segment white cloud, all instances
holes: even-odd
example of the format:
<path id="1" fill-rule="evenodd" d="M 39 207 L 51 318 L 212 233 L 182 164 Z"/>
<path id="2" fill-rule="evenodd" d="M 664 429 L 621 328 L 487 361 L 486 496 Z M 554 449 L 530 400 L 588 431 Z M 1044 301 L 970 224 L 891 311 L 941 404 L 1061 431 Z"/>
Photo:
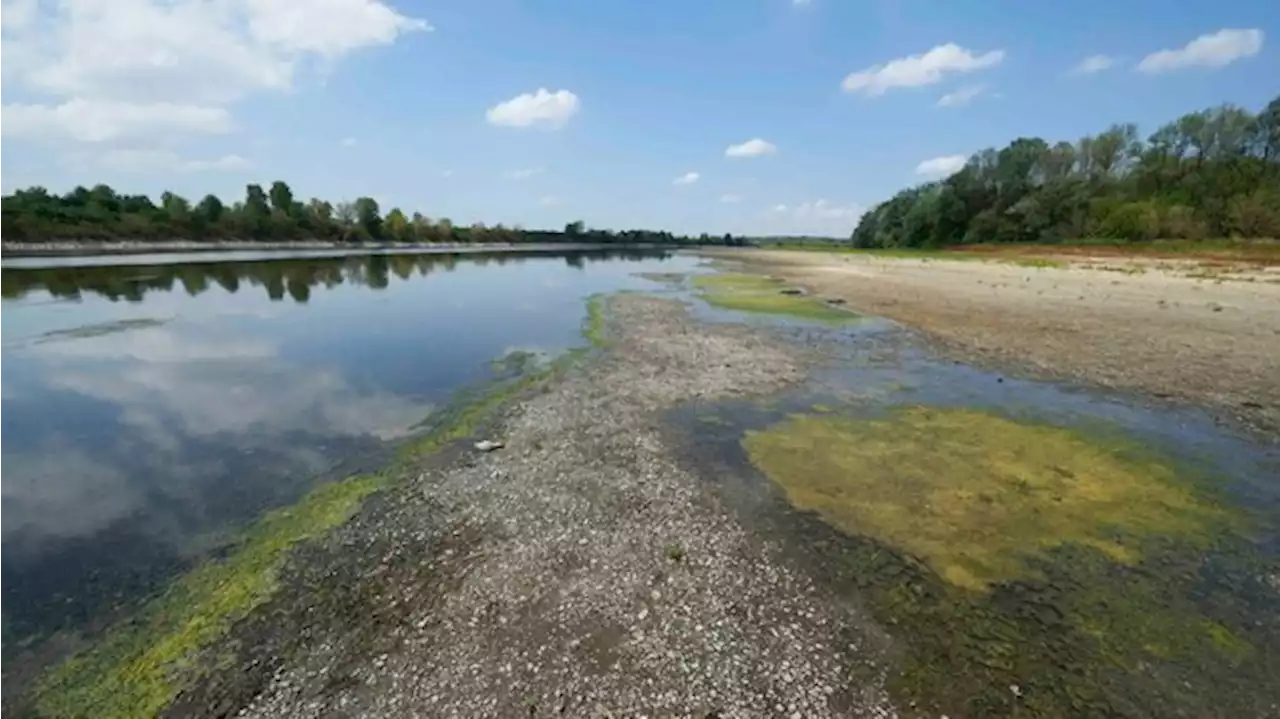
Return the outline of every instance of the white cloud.
<path id="1" fill-rule="evenodd" d="M 915 174 L 931 178 L 939 178 L 948 176 L 963 168 L 968 160 L 965 155 L 950 155 L 933 158 L 920 162 L 915 169 Z"/>
<path id="2" fill-rule="evenodd" d="M 231 105 L 257 93 L 290 91 L 299 73 L 321 61 L 328 66 L 353 50 L 389 43 L 406 33 L 431 29 L 425 21 L 401 15 L 381 0 L 325 0 L 321 3 L 299 3 L 288 0 L 64 0 L 31 5 L 14 20 L 6 2 L 3 46 L 5 89 L 46 98 L 32 103 L 12 104 L 4 107 L 4 133 L 75 142 L 103 142 L 132 139 L 166 140 L 157 134 L 225 132 L 231 127 Z"/>
<path id="3" fill-rule="evenodd" d="M 1201 35 L 1180 48 L 1160 50 L 1144 57 L 1137 67 L 1139 71 L 1151 74 L 1196 67 L 1209 68 L 1220 68 L 1236 60 L 1257 54 L 1263 46 L 1264 32 L 1258 29 L 1223 29 L 1214 33 Z"/>
<path id="4" fill-rule="evenodd" d="M 673 182 L 674 185 L 690 185 L 696 183 L 700 178 L 700 174 L 695 171 L 689 171 L 678 177 Z"/>
<path id="5" fill-rule="evenodd" d="M 1070 74 L 1077 75 L 1084 75 L 1093 74 L 1107 70 L 1114 66 L 1116 62 L 1115 58 L 1102 54 L 1094 54 L 1083 59 L 1071 69 Z"/>
<path id="6" fill-rule="evenodd" d="M 506 174 L 507 179 L 518 181 L 523 181 L 543 173 L 542 168 L 523 168 L 509 171 Z"/>
<path id="7" fill-rule="evenodd" d="M 986 92 L 986 87 L 982 85 L 970 85 L 960 87 L 953 91 L 945 94 L 939 98 L 936 104 L 939 107 L 961 107 L 966 105 L 974 99 Z"/>
<path id="8" fill-rule="evenodd" d="M 720 196 L 719 201 L 722 203 L 731 204 L 735 204 L 741 202 L 742 198 L 741 196 L 734 194 L 724 194 Z"/>
<path id="9" fill-rule="evenodd" d="M 1 26 L 5 30 L 15 30 L 24 28 L 34 19 L 38 6 L 37 0 L 4 0 L 0 5 L 3 11 Z"/>
<path id="10" fill-rule="evenodd" d="M 799 217 L 826 220 L 856 221 L 866 210 L 857 204 L 840 205 L 832 203 L 825 199 L 818 199 L 813 201 L 803 203 L 795 208 L 795 212 Z"/>
<path id="11" fill-rule="evenodd" d="M 922 54 L 895 59 L 887 63 L 872 66 L 850 74 L 843 80 L 842 87 L 846 92 L 859 92 L 867 96 L 880 96 L 892 88 L 925 86 L 939 82 L 948 74 L 963 74 L 995 66 L 1002 62 L 1005 53 L 1001 50 L 994 50 L 978 55 L 953 43 L 937 46 Z"/>
<path id="12" fill-rule="evenodd" d="M 753 138 L 742 143 L 731 145 L 725 149 L 725 156 L 735 158 L 754 157 L 773 154 L 777 151 L 777 146 L 761 138 Z"/>
<path id="13" fill-rule="evenodd" d="M 17 103 L 4 106 L 2 130 L 5 136 L 59 140 L 68 139 L 83 143 L 99 143 L 153 137 L 157 134 L 170 132 L 191 133 L 225 133 L 231 131 L 231 117 L 226 108 L 161 102 L 149 103 L 131 103 L 106 100 L 85 100 L 77 98 L 58 105 L 26 104 Z"/>
<path id="14" fill-rule="evenodd" d="M 357 139 L 354 137 L 347 137 L 342 139 L 340 143 L 342 147 L 354 147 L 357 143 Z"/>
<path id="15" fill-rule="evenodd" d="M 823 236 L 830 237 L 847 237 L 866 209 L 856 203 L 843 204 L 820 198 L 793 205 L 782 203 L 775 204 L 765 212 L 759 222 L 763 230 L 756 229 L 751 231 L 771 234 Z"/>
<path id="16" fill-rule="evenodd" d="M 551 195 L 540 197 L 537 203 L 542 206 L 554 206 L 563 204 L 563 199 L 557 196 Z"/>
<path id="17" fill-rule="evenodd" d="M 108 150 L 100 155 L 97 160 L 100 164 L 118 170 L 130 172 L 153 172 L 157 171 L 180 172 L 230 171 L 251 169 L 254 165 L 244 157 L 234 154 L 230 154 L 209 160 L 184 160 L 176 153 L 164 150 L 119 148 Z"/>
<path id="18" fill-rule="evenodd" d="M 254 165 L 246 158 L 233 154 L 228 154 L 212 160 L 191 160 L 183 162 L 180 168 L 187 171 L 229 171 L 247 169 L 251 169 Z"/>
<path id="19" fill-rule="evenodd" d="M 580 109 L 580 99 L 572 92 L 564 89 L 553 92 L 540 88 L 534 92 L 522 94 L 500 103 L 486 111 L 486 118 L 489 123 L 497 126 L 518 127 L 540 127 L 548 129 L 557 129 L 563 127 Z"/>

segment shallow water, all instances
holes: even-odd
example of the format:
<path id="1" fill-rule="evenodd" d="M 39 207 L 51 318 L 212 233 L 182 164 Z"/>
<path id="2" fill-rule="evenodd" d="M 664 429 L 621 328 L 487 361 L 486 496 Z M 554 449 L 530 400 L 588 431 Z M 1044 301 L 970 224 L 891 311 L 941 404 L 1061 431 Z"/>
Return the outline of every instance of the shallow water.
<path id="1" fill-rule="evenodd" d="M 797 344 L 820 348 L 826 359 L 804 387 L 771 398 L 687 405 L 672 414 L 691 460 L 701 465 L 720 495 L 758 532 L 771 538 L 836 592 L 849 595 L 884 627 L 896 647 L 891 684 L 907 714 L 1064 716 L 1263 716 L 1280 706 L 1280 539 L 1280 452 L 1218 422 L 1207 412 L 1059 382 L 1026 381 L 939 358 L 912 332 L 874 317 L 838 326 L 758 313 L 744 314 L 706 306 L 690 295 L 696 313 L 712 322 L 748 322 Z M 1221 523 L 1208 535 L 1194 520 L 1183 525 L 1157 505 L 1129 507 L 1108 500 L 1131 492 L 1136 501 L 1184 501 L 1190 490 Z M 1001 571 L 980 581 L 955 581 L 954 562 Z M 1069 508 L 1097 500 L 1097 512 Z M 949 528 L 928 525 L 949 516 Z"/>
<path id="2" fill-rule="evenodd" d="M 494 361 L 523 351 L 549 357 L 583 342 L 584 298 L 596 293 L 659 287 L 633 274 L 692 267 L 691 258 L 651 252 L 590 252 L 555 256 L 386 254 L 251 260 L 243 255 L 199 255 L 180 263 L 162 263 L 166 258 L 112 258 L 105 263 L 42 260 L 3 270 L 3 465 L 4 640 L 6 652 L 54 629 L 89 626 L 225 544 L 236 528 L 268 508 L 292 502 L 318 482 L 381 463 L 395 443 L 453 393 L 524 364 Z"/>

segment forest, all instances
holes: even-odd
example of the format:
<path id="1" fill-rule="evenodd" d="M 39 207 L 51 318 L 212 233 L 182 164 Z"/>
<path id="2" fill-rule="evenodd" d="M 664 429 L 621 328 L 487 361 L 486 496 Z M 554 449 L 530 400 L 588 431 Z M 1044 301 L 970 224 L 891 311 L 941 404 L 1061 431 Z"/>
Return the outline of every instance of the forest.
<path id="1" fill-rule="evenodd" d="M 409 243 L 636 243 L 742 245 L 745 239 L 732 236 L 678 236 L 666 231 L 636 230 L 617 231 L 588 229 L 581 221 L 569 223 L 561 230 L 532 230 L 479 223 L 456 227 L 448 218 L 432 219 L 416 212 L 409 216 L 397 207 L 383 214 L 376 200 L 367 196 L 337 204 L 318 199 L 299 202 L 286 182 L 276 180 L 266 190 L 259 184 L 247 184 L 244 198 L 229 205 L 211 193 L 195 204 L 172 192 L 163 192 L 158 205 L 147 195 L 121 194 L 103 183 L 90 188 L 80 187 L 60 196 L 40 187 L 19 190 L 2 198 L 3 239 L 8 242 L 103 241 L 209 241 L 232 240 L 273 242 L 310 241 Z"/>
<path id="2" fill-rule="evenodd" d="M 944 179 L 903 190 L 865 214 L 852 234 L 853 245 L 864 248 L 927 247 L 975 243 L 1110 241 L 1137 242 L 1160 239 L 1196 240 L 1232 237 L 1254 239 L 1280 237 L 1280 100 L 1278 96 L 1257 114 L 1231 104 L 1187 114 L 1161 127 L 1143 141 L 1134 124 L 1117 124 L 1098 134 L 1052 144 L 1038 137 L 1020 137 L 1001 149 L 987 149 L 974 154 L 962 169 Z"/>

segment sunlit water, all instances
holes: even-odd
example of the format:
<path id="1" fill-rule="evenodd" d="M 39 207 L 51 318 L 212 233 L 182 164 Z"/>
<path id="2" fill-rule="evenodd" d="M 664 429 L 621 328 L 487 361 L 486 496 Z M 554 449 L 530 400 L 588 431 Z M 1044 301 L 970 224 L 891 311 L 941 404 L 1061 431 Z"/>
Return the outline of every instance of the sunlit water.
<path id="1" fill-rule="evenodd" d="M 634 273 L 688 269 L 692 258 L 635 252 L 535 256 L 443 257 L 436 255 L 377 255 L 259 260 L 207 255 L 179 264 L 152 257 L 100 262 L 42 260 L 3 269 L 3 597 L 6 651 L 30 637 L 92 624 L 223 545 L 234 529 L 266 509 L 293 501 L 317 482 L 379 463 L 388 447 L 455 391 L 493 377 L 493 360 L 516 350 L 553 354 L 580 343 L 585 298 L 595 293 L 656 287 Z"/>

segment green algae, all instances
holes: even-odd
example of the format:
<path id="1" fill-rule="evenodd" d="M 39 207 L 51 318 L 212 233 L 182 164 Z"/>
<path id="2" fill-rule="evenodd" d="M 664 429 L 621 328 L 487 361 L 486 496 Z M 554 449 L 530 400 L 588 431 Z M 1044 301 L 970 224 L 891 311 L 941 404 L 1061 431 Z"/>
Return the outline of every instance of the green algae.
<path id="1" fill-rule="evenodd" d="M 860 318 L 855 313 L 829 305 L 818 298 L 807 295 L 782 294 L 786 286 L 781 280 L 755 275 L 724 273 L 709 275 L 700 275 L 692 278 L 692 283 L 701 298 L 709 304 L 718 308 L 751 313 L 788 316 L 803 319 L 834 323 L 854 321 Z"/>
<path id="2" fill-rule="evenodd" d="M 793 416 L 773 428 L 748 433 L 742 443 L 755 464 L 780 487 L 790 503 L 817 514 L 795 514 L 796 532 L 816 534 L 817 561 L 827 581 L 855 595 L 896 641 L 899 650 L 889 686 L 906 716 L 1250 716 L 1264 714 L 1280 697 L 1274 681 L 1274 656 L 1280 656 L 1280 606 L 1267 580 L 1278 568 L 1237 531 L 1251 523 L 1215 502 L 1212 493 L 1170 469 L 1167 461 L 1124 439 L 1095 437 L 1056 427 L 1018 423 L 982 412 L 902 408 L 885 419 L 854 420 L 828 415 Z"/>
<path id="3" fill-rule="evenodd" d="M 291 546 L 321 536 L 353 515 L 365 497 L 386 485 L 386 474 L 358 476 L 318 487 L 294 505 L 267 513 L 254 525 L 225 559 L 208 561 L 175 581 L 166 592 L 145 606 L 134 621 L 115 628 L 91 649 L 74 656 L 46 674 L 37 689 L 37 707 L 42 715 L 54 717 L 118 717 L 153 716 L 163 709 L 198 671 L 194 655 L 275 593 L 279 571 Z"/>
<path id="4" fill-rule="evenodd" d="M 1169 466 L 1127 457 L 1115 447 L 1097 443 L 1068 430 L 1042 425 L 1021 424 L 982 412 L 911 407 L 885 420 L 854 421 L 842 418 L 795 416 L 774 430 L 749 433 L 745 441 L 752 459 L 781 485 L 794 506 L 815 511 L 843 529 L 868 534 L 904 552 L 920 557 L 952 584 L 981 591 L 994 582 L 1027 577 L 1032 568 L 1027 559 L 1069 542 L 1094 547 L 1115 561 L 1129 565 L 1140 559 L 1139 537 L 1155 534 L 1174 534 L 1206 543 L 1230 515 L 1178 482 Z"/>

